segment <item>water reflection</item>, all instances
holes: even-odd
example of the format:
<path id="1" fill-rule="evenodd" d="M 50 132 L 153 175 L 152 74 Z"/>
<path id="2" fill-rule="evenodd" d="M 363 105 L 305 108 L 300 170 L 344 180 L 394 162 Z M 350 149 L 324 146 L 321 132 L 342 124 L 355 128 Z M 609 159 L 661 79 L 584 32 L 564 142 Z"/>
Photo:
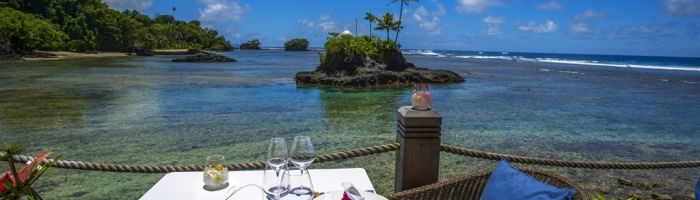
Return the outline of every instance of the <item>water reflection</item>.
<path id="1" fill-rule="evenodd" d="M 320 93 L 319 96 L 323 110 L 325 127 L 340 130 L 356 129 L 361 128 L 370 133 L 376 134 L 380 130 L 384 130 L 388 127 L 386 125 L 394 122 L 396 117 L 395 109 L 398 108 L 400 100 L 408 95 L 409 89 L 336 89 L 325 88 L 319 89 Z"/>
<path id="2" fill-rule="evenodd" d="M 17 88 L 0 90 L 0 108 L 0 122 L 10 130 L 15 133 L 28 133 L 33 131 L 63 129 L 69 127 L 79 127 L 84 125 L 88 107 L 90 106 L 90 101 L 99 100 L 103 99 L 107 96 L 112 95 L 108 92 L 102 93 L 96 93 L 49 87 L 41 88 Z"/>

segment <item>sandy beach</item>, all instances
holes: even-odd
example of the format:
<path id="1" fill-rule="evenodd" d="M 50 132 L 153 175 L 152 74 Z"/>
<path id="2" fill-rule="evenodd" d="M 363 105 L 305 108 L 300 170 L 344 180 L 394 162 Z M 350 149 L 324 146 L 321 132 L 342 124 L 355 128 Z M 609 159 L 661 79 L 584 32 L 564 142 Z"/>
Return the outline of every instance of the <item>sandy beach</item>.
<path id="1" fill-rule="evenodd" d="M 30 61 L 53 60 L 60 60 L 80 58 L 89 58 L 112 57 L 118 57 L 129 56 L 129 54 L 124 52 L 99 52 L 94 54 L 63 51 L 37 51 L 37 55 L 38 54 L 42 56 L 25 56 L 22 58 L 26 61 Z"/>

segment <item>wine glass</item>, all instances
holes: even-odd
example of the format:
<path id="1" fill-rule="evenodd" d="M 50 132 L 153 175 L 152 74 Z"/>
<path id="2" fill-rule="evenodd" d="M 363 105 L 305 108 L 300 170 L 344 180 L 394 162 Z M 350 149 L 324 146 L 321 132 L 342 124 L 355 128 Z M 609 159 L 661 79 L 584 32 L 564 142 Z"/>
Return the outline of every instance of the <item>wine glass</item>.
<path id="1" fill-rule="evenodd" d="M 288 154 L 285 140 L 282 138 L 276 137 L 271 139 L 268 147 L 267 158 L 267 165 L 271 166 L 279 177 L 279 173 L 283 168 L 286 169 L 288 161 Z"/>
<path id="2" fill-rule="evenodd" d="M 291 156 L 290 160 L 302 173 L 312 164 L 315 159 L 314 149 L 313 145 L 309 136 L 296 136 L 293 141 L 291 148 Z"/>
<path id="3" fill-rule="evenodd" d="M 287 171 L 290 171 L 285 168 L 277 169 L 279 167 L 273 166 L 268 163 L 264 171 L 263 178 L 263 189 L 266 195 L 268 200 L 278 200 L 288 194 L 290 188 L 289 179 Z"/>
<path id="4" fill-rule="evenodd" d="M 313 198 L 314 194 L 314 190 L 309 173 L 303 173 L 303 170 L 286 170 L 284 178 L 288 179 L 288 181 L 281 181 L 284 183 L 288 183 L 290 189 L 285 198 L 285 200 L 308 200 Z"/>
<path id="5" fill-rule="evenodd" d="M 217 190 L 225 188 L 228 186 L 228 170 L 225 164 L 225 159 L 223 155 L 213 155 L 207 156 L 203 177 L 204 185 L 204 189 L 209 190 Z"/>

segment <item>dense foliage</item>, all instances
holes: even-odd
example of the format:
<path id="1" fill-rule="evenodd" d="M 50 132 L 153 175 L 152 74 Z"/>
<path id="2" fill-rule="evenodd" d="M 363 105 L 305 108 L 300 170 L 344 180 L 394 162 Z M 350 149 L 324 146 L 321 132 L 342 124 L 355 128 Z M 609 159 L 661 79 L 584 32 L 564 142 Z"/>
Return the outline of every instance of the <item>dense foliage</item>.
<path id="1" fill-rule="evenodd" d="M 296 38 L 285 42 L 284 47 L 286 52 L 287 51 L 303 51 L 308 50 L 309 41 L 306 39 L 300 38 Z"/>
<path id="2" fill-rule="evenodd" d="M 57 26 L 46 20 L 9 8 L 0 8 L 0 36 L 2 36 L 2 45 L 7 47 L 3 48 L 3 51 L 10 51 L 25 52 L 34 49 L 59 49 L 67 37 L 67 35 L 60 31 Z"/>
<path id="3" fill-rule="evenodd" d="M 240 45 L 240 49 L 261 49 L 260 45 L 261 45 L 260 41 L 258 39 L 254 39 L 249 41 L 248 41 Z"/>
<path id="4" fill-rule="evenodd" d="M 333 74 L 341 73 L 349 75 L 356 74 L 358 66 L 365 66 L 367 61 L 385 65 L 386 69 L 398 71 L 406 69 L 406 62 L 397 45 L 392 41 L 382 40 L 376 37 L 364 36 L 340 35 L 336 33 L 331 33 L 324 45 L 326 51 L 325 55 L 321 55 L 320 60 L 320 65 L 318 69 L 323 72 Z"/>
<path id="5" fill-rule="evenodd" d="M 50 43 L 62 43 L 55 48 L 40 47 L 34 47 L 24 50 L 43 49 L 62 49 L 75 51 L 94 50 L 122 51 L 145 50 L 157 48 L 187 48 L 213 50 L 232 50 L 231 45 L 214 30 L 201 27 L 198 21 L 185 22 L 176 20 L 172 15 L 159 15 L 154 18 L 144 15 L 136 11 L 126 10 L 122 12 L 112 9 L 99 0 L 34 0 L 30 1 L 22 0 L 0 0 L 0 7 L 11 8 L 22 12 L 2 12 L 9 17 L 23 19 L 17 24 L 31 24 L 30 18 L 14 16 L 30 14 L 38 18 L 42 18 L 58 27 L 59 31 L 67 35 L 66 41 L 52 39 Z M 14 45 L 20 45 L 24 42 L 9 37 L 8 41 Z M 4 35 L 0 35 L 2 37 L 19 33 L 10 31 Z"/>

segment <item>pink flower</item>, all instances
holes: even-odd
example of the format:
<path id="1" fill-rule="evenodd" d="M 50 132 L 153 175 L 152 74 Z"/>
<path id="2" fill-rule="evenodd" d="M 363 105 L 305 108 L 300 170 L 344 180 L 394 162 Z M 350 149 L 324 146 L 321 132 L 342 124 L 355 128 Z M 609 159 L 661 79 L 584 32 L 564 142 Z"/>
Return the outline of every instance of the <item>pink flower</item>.
<path id="1" fill-rule="evenodd" d="M 40 153 L 39 153 L 33 161 L 29 164 L 21 168 L 18 174 L 19 177 L 21 182 L 25 182 L 25 181 L 36 167 L 36 165 L 40 164 L 48 155 L 49 153 L 45 151 Z"/>
<path id="2" fill-rule="evenodd" d="M 4 172 L 1 178 L 0 179 L 0 192 L 3 192 L 8 189 L 6 188 L 5 187 L 4 183 L 8 182 L 12 184 L 14 186 L 16 186 L 16 183 L 14 178 L 11 174 L 10 172 Z"/>
<path id="3" fill-rule="evenodd" d="M 48 155 L 50 153 L 46 152 L 40 152 L 32 162 L 22 167 L 18 173 L 19 178 L 21 183 L 25 182 L 28 178 L 37 165 L 43 161 Z M 0 192 L 3 192 L 7 190 L 4 185 L 5 182 L 10 182 L 13 186 L 17 186 L 17 182 L 16 184 L 15 179 L 10 172 L 4 172 L 2 176 L 2 178 L 0 178 Z"/>

